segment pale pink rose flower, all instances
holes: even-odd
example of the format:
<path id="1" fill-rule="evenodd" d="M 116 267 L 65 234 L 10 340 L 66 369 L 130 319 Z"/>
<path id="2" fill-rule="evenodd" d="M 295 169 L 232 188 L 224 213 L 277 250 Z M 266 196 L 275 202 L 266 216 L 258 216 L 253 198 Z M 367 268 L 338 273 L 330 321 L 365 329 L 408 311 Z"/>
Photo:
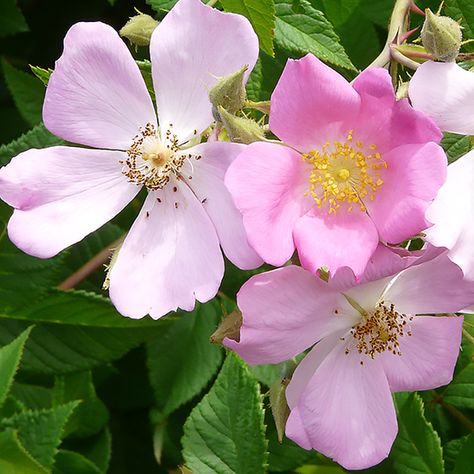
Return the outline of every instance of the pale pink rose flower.
<path id="1" fill-rule="evenodd" d="M 352 85 L 336 72 L 310 54 L 300 60 L 289 60 L 271 98 L 270 125 L 272 132 L 289 146 L 258 142 L 247 147 L 232 164 L 226 174 L 226 184 L 242 214 L 250 243 L 265 261 L 273 265 L 282 265 L 291 257 L 296 247 L 302 265 L 312 272 L 323 265 L 333 273 L 347 265 L 359 276 L 363 273 L 369 259 L 379 242 L 398 243 L 417 234 L 429 225 L 424 216 L 426 209 L 434 198 L 446 175 L 446 156 L 438 144 L 442 135 L 433 121 L 411 107 L 406 99 L 396 101 L 390 77 L 386 70 L 376 67 L 362 72 Z"/>
<path id="2" fill-rule="evenodd" d="M 442 317 L 429 315 L 459 311 L 474 302 L 474 284 L 464 280 L 461 270 L 437 249 L 431 249 L 415 262 L 378 248 L 368 268 L 370 274 L 363 277 L 364 284 L 352 285 L 345 270 L 327 283 L 300 267 L 288 266 L 252 277 L 240 290 L 237 299 L 244 318 L 239 342 L 225 338 L 225 343 L 250 364 L 277 363 L 290 359 L 314 345 L 295 371 L 286 391 L 287 401 L 291 411 L 286 426 L 286 435 L 305 449 L 315 449 L 349 469 L 364 469 L 381 462 L 389 453 L 397 433 L 397 422 L 391 392 L 425 390 L 448 384 L 452 378 L 461 340 L 463 317 Z M 394 276 L 386 275 L 404 268 Z"/>
<path id="3" fill-rule="evenodd" d="M 426 240 L 434 245 L 449 248 L 448 257 L 462 268 L 466 278 L 474 281 L 474 152 L 472 151 L 448 166 L 447 179 L 426 214 L 426 219 L 434 225 L 426 231 Z M 474 135 L 474 73 L 463 69 L 455 63 L 439 63 L 428 61 L 418 68 L 409 84 L 409 95 L 414 107 L 430 116 L 443 131 L 469 135 Z"/>
<path id="4" fill-rule="evenodd" d="M 474 73 L 463 69 L 454 62 L 445 63 L 429 61 L 419 66 L 409 83 L 409 96 L 414 108 L 424 113 L 435 121 L 441 130 L 466 135 L 474 135 Z"/>
<path id="5" fill-rule="evenodd" d="M 215 296 L 223 276 L 224 262 L 220 247 L 234 264 L 245 269 L 257 267 L 262 261 L 248 245 L 241 219 L 223 182 L 225 170 L 244 146 L 222 142 L 197 144 L 200 135 L 213 121 L 208 92 L 218 77 L 234 72 L 247 64 L 252 70 L 258 55 L 258 40 L 247 19 L 239 15 L 220 12 L 204 5 L 198 0 L 180 0 L 155 30 L 151 39 L 150 50 L 158 116 L 137 65 L 125 44 L 111 27 L 101 23 L 78 23 L 69 29 L 64 42 L 64 50 L 49 81 L 43 111 L 44 123 L 51 132 L 65 140 L 92 148 L 58 146 L 45 149 L 31 149 L 15 157 L 9 165 L 0 170 L 0 197 L 16 209 L 8 225 L 9 238 L 23 251 L 42 258 L 51 257 L 70 245 L 79 241 L 118 214 L 138 193 L 144 185 L 148 191 L 146 201 L 123 244 L 110 274 L 110 293 L 112 301 L 122 314 L 135 318 L 150 314 L 154 319 L 178 308 L 192 311 L 196 299 L 203 303 Z"/>

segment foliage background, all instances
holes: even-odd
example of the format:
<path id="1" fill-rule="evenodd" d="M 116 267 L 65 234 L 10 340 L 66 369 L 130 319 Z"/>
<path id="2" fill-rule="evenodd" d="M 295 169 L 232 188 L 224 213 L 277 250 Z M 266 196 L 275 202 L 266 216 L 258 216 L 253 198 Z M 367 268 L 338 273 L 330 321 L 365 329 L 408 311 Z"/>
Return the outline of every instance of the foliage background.
<path id="1" fill-rule="evenodd" d="M 178 314 L 159 320 L 132 321 L 118 315 L 101 289 L 104 273 L 100 268 L 72 291 L 57 290 L 62 281 L 127 231 L 144 197 L 140 196 L 112 222 L 54 259 L 43 261 L 24 255 L 10 244 L 4 230 L 11 210 L 0 202 L 0 473 L 43 474 L 157 473 L 180 472 L 258 474 L 264 472 L 336 474 L 345 471 L 317 453 L 304 451 L 288 440 L 279 445 L 269 406 L 268 389 L 291 369 L 293 363 L 251 368 L 208 340 L 223 315 L 235 307 L 235 293 L 251 273 L 238 271 L 229 264 L 219 297 L 190 314 Z M 62 40 L 68 28 L 77 21 L 103 21 L 118 29 L 134 14 L 133 7 L 160 18 L 175 3 L 171 0 L 84 0 L 76 3 L 57 0 L 0 0 L 0 144 L 0 165 L 6 164 L 12 157 L 26 148 L 51 146 L 60 142 L 41 125 L 41 108 L 45 86 L 30 72 L 29 64 L 51 69 L 62 51 Z M 248 85 L 249 99 L 267 100 L 288 57 L 299 57 L 311 50 L 350 79 L 373 60 L 385 43 L 386 27 L 393 4 L 391 0 L 222 0 L 219 4 L 228 10 L 246 13 L 254 23 L 264 50 Z M 411 474 L 420 473 L 468 473 L 472 467 L 474 447 L 474 347 L 470 340 L 474 334 L 474 320 L 468 317 L 462 351 L 453 383 L 436 391 L 396 395 L 400 432 L 389 459 L 366 472 Z M 446 12 L 463 21 L 467 38 L 474 36 L 474 4 L 469 0 L 446 0 Z M 443 142 L 452 161 L 471 148 L 470 139 L 451 135 Z M 418 6 L 437 8 L 437 1 L 418 1 Z M 147 57 L 146 47 L 133 52 L 138 59 Z"/>

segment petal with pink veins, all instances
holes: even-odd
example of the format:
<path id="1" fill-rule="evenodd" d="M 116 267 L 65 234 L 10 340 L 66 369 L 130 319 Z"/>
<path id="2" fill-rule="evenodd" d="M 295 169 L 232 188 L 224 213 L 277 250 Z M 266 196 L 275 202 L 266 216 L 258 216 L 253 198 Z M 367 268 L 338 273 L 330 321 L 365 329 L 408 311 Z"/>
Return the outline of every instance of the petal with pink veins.
<path id="1" fill-rule="evenodd" d="M 311 54 L 297 60 L 289 59 L 271 97 L 270 128 L 280 139 L 296 148 L 301 152 L 306 152 L 319 148 L 328 140 L 339 138 L 341 134 L 345 136 L 353 127 L 359 110 L 360 100 L 357 93 L 345 78 Z"/>
<path id="2" fill-rule="evenodd" d="M 246 361 L 251 364 L 279 363 L 295 356 L 329 334 L 351 327 L 360 318 L 356 312 L 338 292 L 331 290 L 325 282 L 296 266 L 290 266 L 254 276 L 243 285 L 238 294 L 237 301 L 243 316 L 243 323 L 240 333 L 240 342 L 225 338 L 225 345 L 234 350 Z"/>
<path id="3" fill-rule="evenodd" d="M 411 336 L 406 335 L 398 338 L 401 356 L 393 354 L 387 351 L 380 355 L 389 383 L 392 392 L 426 390 L 433 389 L 448 384 L 452 379 L 461 342 L 463 317 L 454 317 L 415 316 L 410 325 Z"/>
<path id="4" fill-rule="evenodd" d="M 48 83 L 43 110 L 43 118 L 45 125 L 52 133 L 71 142 L 94 147 L 124 150 L 128 149 L 139 129 L 149 123 L 156 125 L 156 117 L 153 104 L 138 67 L 125 44 L 113 28 L 100 22 L 88 23 L 81 22 L 72 26 L 66 35 L 64 42 L 64 52 L 57 62 Z"/>
<path id="5" fill-rule="evenodd" d="M 381 240 L 391 243 L 399 243 L 413 236 L 427 228 L 429 224 L 425 218 L 425 212 L 435 197 L 438 191 L 446 179 L 447 163 L 446 155 L 440 146 L 432 142 L 424 144 L 412 145 L 402 145 L 383 155 L 388 167 L 382 171 L 383 184 L 375 193 L 374 200 L 364 199 L 367 209 L 378 230 Z"/>
<path id="6" fill-rule="evenodd" d="M 426 214 L 426 219 L 434 224 L 426 232 L 426 239 L 435 246 L 449 248 L 448 256 L 455 263 L 461 267 L 467 279 L 474 280 L 474 228 L 473 224 L 474 208 L 474 151 L 471 151 L 453 163 L 448 166 L 447 179 Z"/>
<path id="7" fill-rule="evenodd" d="M 99 150 L 59 146 L 42 149 L 31 149 L 13 158 L 10 164 L 0 169 L 0 197 L 16 209 L 8 225 L 9 236 L 13 243 L 26 253 L 42 258 L 52 257 L 65 248 L 79 241 L 114 217 L 133 199 L 140 190 L 140 186 L 128 182 L 126 177 L 122 174 L 120 161 L 125 159 L 125 153 L 117 151 Z"/>
<path id="8" fill-rule="evenodd" d="M 396 101 L 391 79 L 389 73 L 384 68 L 370 68 L 363 71 L 354 81 L 353 86 L 360 96 L 361 104 L 359 115 L 353 125 L 354 137 L 369 145 L 375 144 L 379 152 L 383 154 L 401 145 L 408 144 L 424 144 L 431 141 L 438 143 L 442 137 L 440 130 L 430 118 L 410 106 L 407 99 Z"/>
<path id="9" fill-rule="evenodd" d="M 264 262 L 249 245 L 243 224 L 242 216 L 236 207 L 228 190 L 224 184 L 224 177 L 228 167 L 246 146 L 229 142 L 213 142 L 211 143 L 203 143 L 192 148 L 186 149 L 186 153 L 202 156 L 199 161 L 193 161 L 192 165 L 186 162 L 181 172 L 183 179 L 188 185 L 202 204 L 214 225 L 222 248 L 227 258 L 238 267 L 242 269 L 255 269 Z"/>
<path id="10" fill-rule="evenodd" d="M 394 278 L 385 295 L 384 300 L 394 304 L 397 312 L 409 314 L 433 314 L 458 312 L 474 303 L 474 282 L 465 280 L 461 269 L 448 258 L 447 252 L 445 252 L 433 259 L 418 265 L 410 267 Z"/>
<path id="11" fill-rule="evenodd" d="M 304 196 L 309 186 L 309 172 L 300 155 L 290 148 L 275 144 L 257 142 L 248 146 L 244 150 L 230 166 L 226 174 L 225 183 L 230 192 L 237 207 L 243 215 L 243 220 L 250 244 L 266 262 L 276 266 L 283 265 L 294 253 L 293 228 L 296 222 L 314 203 L 312 199 Z"/>
<path id="12" fill-rule="evenodd" d="M 119 251 L 117 259 L 111 270 L 110 277 L 110 296 L 119 313 L 132 318 L 139 318 L 148 314 L 155 319 L 179 308 L 189 311 L 195 307 L 195 300 L 206 302 L 216 295 L 223 276 L 224 264 L 217 236 L 213 225 L 198 199 L 186 185 L 178 181 L 171 180 L 162 190 L 149 193 L 140 213 L 129 232 Z"/>
<path id="13" fill-rule="evenodd" d="M 176 135 L 181 144 L 197 133 L 201 133 L 213 120 L 208 93 L 219 77 L 238 71 L 245 65 L 250 66 L 245 76 L 247 78 L 256 62 L 259 50 L 258 39 L 247 19 L 240 15 L 221 12 L 205 5 L 199 0 L 180 0 L 157 27 L 151 38 L 150 50 L 153 78 L 160 125 L 162 131 L 169 129 Z"/>
<path id="14" fill-rule="evenodd" d="M 286 425 L 286 436 L 307 449 L 312 448 L 333 459 L 347 469 L 364 469 L 379 463 L 388 456 L 397 433 L 397 420 L 388 383 L 380 358 L 363 357 L 363 365 L 360 364 L 361 357 L 355 350 L 345 354 L 345 341 L 340 341 L 318 366 L 299 398 L 297 405 L 292 409 Z M 312 350 L 318 352 L 318 345 Z"/>
<path id="15" fill-rule="evenodd" d="M 427 61 L 416 70 L 409 84 L 409 96 L 414 108 L 431 117 L 443 131 L 451 132 L 466 135 L 474 135 L 474 115 L 473 111 L 474 95 L 474 74 L 463 69 L 454 62 L 447 63 Z"/>
<path id="16" fill-rule="evenodd" d="M 342 207 L 334 214 L 329 214 L 326 209 L 312 209 L 297 221 L 294 232 L 295 243 L 302 266 L 314 274 L 321 267 L 327 267 L 332 275 L 342 267 L 350 267 L 358 279 L 363 273 L 370 258 L 375 251 L 379 241 L 377 230 L 368 215 L 357 208 L 350 212 Z"/>

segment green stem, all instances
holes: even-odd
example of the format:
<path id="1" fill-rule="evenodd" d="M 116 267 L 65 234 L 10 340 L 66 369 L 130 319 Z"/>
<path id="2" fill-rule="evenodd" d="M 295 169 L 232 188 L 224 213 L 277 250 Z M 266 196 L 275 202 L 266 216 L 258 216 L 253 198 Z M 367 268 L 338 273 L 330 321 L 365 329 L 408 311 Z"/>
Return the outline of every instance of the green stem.
<path id="1" fill-rule="evenodd" d="M 413 0 L 397 0 L 395 3 L 390 20 L 387 38 L 384 48 L 379 55 L 367 68 L 374 67 L 385 67 L 389 64 L 391 57 L 391 45 L 394 43 L 398 44 L 398 38 L 400 34 L 405 32 L 406 21 L 406 17 L 413 3 Z"/>
<path id="2" fill-rule="evenodd" d="M 87 262 L 84 265 L 58 285 L 58 289 L 63 290 L 71 289 L 75 287 L 99 268 L 108 262 L 115 248 L 117 247 L 123 242 L 125 235 L 113 242 Z"/>
<path id="3" fill-rule="evenodd" d="M 474 431 L 474 422 L 472 421 L 459 410 L 453 406 L 449 404 L 444 401 L 443 397 L 433 390 L 434 395 L 432 400 L 437 403 L 451 415 L 455 418 L 470 431 Z"/>

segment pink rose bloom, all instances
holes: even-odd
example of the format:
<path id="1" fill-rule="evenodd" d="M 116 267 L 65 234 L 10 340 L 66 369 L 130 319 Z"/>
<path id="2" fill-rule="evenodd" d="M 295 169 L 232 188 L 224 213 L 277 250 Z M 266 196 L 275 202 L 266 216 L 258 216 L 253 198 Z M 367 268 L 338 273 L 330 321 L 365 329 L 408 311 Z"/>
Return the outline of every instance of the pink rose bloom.
<path id="1" fill-rule="evenodd" d="M 441 133 L 431 119 L 412 109 L 406 99 L 396 101 L 390 77 L 385 69 L 375 68 L 362 72 L 352 85 L 336 72 L 310 54 L 300 60 L 289 60 L 271 98 L 270 127 L 273 133 L 290 146 L 258 142 L 247 147 L 228 169 L 225 182 L 242 214 L 250 243 L 266 262 L 276 266 L 284 264 L 292 255 L 296 247 L 302 265 L 312 272 L 325 265 L 333 274 L 341 267 L 349 266 L 357 276 L 361 275 L 379 242 L 398 243 L 410 238 L 429 226 L 424 214 L 445 179 L 447 158 L 440 146 Z"/>
<path id="2" fill-rule="evenodd" d="M 448 166 L 447 179 L 427 212 L 426 217 L 433 225 L 426 233 L 426 240 L 436 246 L 449 248 L 448 255 L 451 260 L 459 265 L 468 279 L 474 281 L 474 151 L 472 151 Z M 474 73 L 465 70 L 454 63 L 437 63 L 428 61 L 418 68 L 409 84 L 409 93 L 413 106 L 433 118 L 442 130 L 461 134 L 474 135 Z"/>
<path id="3" fill-rule="evenodd" d="M 305 449 L 316 449 L 348 469 L 364 469 L 381 462 L 389 453 L 397 433 L 397 422 L 391 392 L 434 389 L 451 381 L 460 345 L 463 318 L 428 316 L 426 314 L 456 312 L 474 302 L 474 284 L 464 281 L 461 270 L 442 253 L 433 251 L 422 256 L 416 263 L 392 277 L 386 277 L 388 272 L 406 267 L 407 260 L 378 249 L 368 267 L 369 274 L 360 285 L 350 286 L 346 270 L 327 283 L 298 266 L 288 266 L 252 277 L 241 289 L 236 300 L 244 316 L 239 342 L 225 338 L 225 343 L 250 364 L 277 363 L 290 359 L 314 345 L 295 371 L 286 391 L 287 402 L 291 411 L 286 427 L 286 435 Z"/>
<path id="4" fill-rule="evenodd" d="M 31 149 L 15 157 L 9 165 L 0 170 L 0 197 L 16 209 L 8 225 L 9 238 L 23 251 L 41 258 L 51 257 L 70 245 L 76 243 L 114 217 L 145 187 L 148 194 L 142 209 L 125 240 L 110 274 L 110 293 L 112 301 L 122 314 L 135 318 L 150 314 L 155 319 L 179 307 L 186 310 L 194 309 L 195 299 L 204 302 L 215 296 L 223 276 L 224 262 L 220 247 L 234 264 L 245 269 L 257 267 L 262 261 L 248 245 L 241 219 L 223 182 L 226 168 L 244 147 L 231 143 L 200 143 L 199 135 L 213 122 L 208 93 L 217 77 L 232 73 L 245 65 L 254 66 L 258 53 L 258 40 L 248 21 L 242 16 L 220 12 L 204 5 L 198 0 L 180 0 L 152 34 L 150 50 L 158 116 L 139 70 L 127 47 L 111 27 L 101 23 L 78 23 L 69 30 L 64 41 L 64 50 L 49 81 L 43 111 L 44 123 L 51 132 L 68 141 L 93 148 L 57 146 L 45 149 Z"/>

